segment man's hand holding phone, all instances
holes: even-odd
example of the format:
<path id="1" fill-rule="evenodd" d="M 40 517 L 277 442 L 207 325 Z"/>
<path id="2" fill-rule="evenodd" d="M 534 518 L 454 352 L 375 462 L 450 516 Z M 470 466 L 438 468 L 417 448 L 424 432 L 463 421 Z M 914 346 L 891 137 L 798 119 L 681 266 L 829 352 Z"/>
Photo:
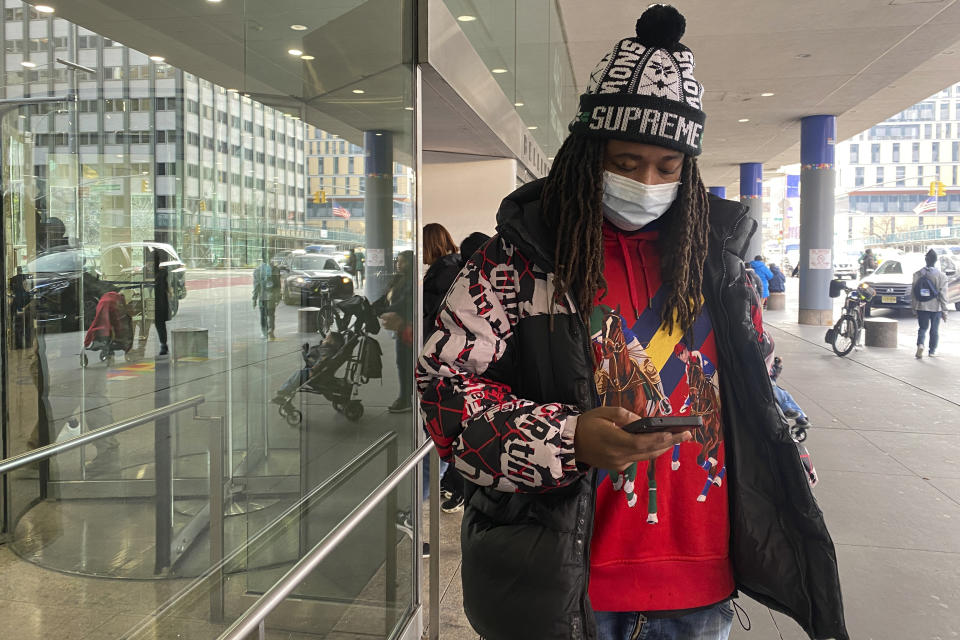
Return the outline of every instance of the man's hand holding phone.
<path id="1" fill-rule="evenodd" d="M 575 456 L 578 462 L 599 468 L 622 471 L 635 461 L 654 459 L 678 444 L 692 439 L 692 432 L 686 429 L 679 433 L 672 433 L 668 431 L 658 431 L 634 434 L 624 430 L 625 426 L 638 422 L 641 417 L 625 409 L 617 407 L 598 407 L 579 416 L 575 436 Z"/>

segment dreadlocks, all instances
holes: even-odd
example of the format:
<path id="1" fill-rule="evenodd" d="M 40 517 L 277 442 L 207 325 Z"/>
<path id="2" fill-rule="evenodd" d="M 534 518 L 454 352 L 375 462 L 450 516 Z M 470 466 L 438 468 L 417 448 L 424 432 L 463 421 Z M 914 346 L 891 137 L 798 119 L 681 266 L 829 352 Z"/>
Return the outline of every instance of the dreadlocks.
<path id="1" fill-rule="evenodd" d="M 555 260 L 555 296 L 551 303 L 551 315 L 555 310 L 555 303 L 569 294 L 575 295 L 574 301 L 583 318 L 589 317 L 597 293 L 605 288 L 602 230 L 603 160 L 606 143 L 603 139 L 574 133 L 568 136 L 556 157 L 541 194 L 541 207 L 547 224 L 556 229 Z M 660 316 L 669 332 L 676 324 L 685 331 L 691 328 L 702 307 L 703 264 L 707 253 L 708 219 L 707 195 L 695 158 L 685 155 L 681 175 L 681 184 L 677 199 L 666 214 L 666 229 L 660 236 L 662 282 L 670 289 Z"/>

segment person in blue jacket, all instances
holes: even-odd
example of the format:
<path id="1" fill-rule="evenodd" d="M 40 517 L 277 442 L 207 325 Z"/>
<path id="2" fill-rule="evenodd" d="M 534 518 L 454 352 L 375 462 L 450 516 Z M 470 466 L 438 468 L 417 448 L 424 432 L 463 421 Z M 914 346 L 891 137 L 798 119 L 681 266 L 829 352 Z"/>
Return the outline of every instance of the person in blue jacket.
<path id="1" fill-rule="evenodd" d="M 761 294 L 763 305 L 766 306 L 766 301 L 769 296 L 769 281 L 773 278 L 773 274 L 767 266 L 762 256 L 758 254 L 749 264 L 750 266 L 760 278 L 762 286 Z"/>
<path id="2" fill-rule="evenodd" d="M 772 279 L 768 282 L 769 293 L 780 292 L 785 292 L 786 277 L 779 267 L 774 263 L 772 262 L 767 265 L 772 274 Z"/>

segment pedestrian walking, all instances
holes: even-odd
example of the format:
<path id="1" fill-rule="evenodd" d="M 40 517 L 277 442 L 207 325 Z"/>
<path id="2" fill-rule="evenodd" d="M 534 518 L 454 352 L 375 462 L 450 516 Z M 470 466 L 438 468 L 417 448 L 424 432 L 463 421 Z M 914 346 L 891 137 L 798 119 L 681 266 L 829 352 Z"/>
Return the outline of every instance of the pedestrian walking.
<path id="1" fill-rule="evenodd" d="M 752 294 L 744 276 L 743 253 L 757 227 L 740 204 L 707 195 L 697 164 L 703 139 L 702 86 L 694 79 L 694 54 L 680 42 L 686 22 L 675 8 L 656 3 L 637 21 L 637 35 L 620 40 L 597 66 L 548 176 L 520 187 L 501 203 L 496 236 L 466 263 L 441 307 L 440 320 L 418 359 L 417 377 L 425 423 L 442 458 L 452 461 L 466 480 L 460 551 L 464 609 L 473 629 L 490 639 L 657 638 L 723 640 L 729 635 L 736 591 L 761 595 L 763 603 L 796 619 L 811 637 L 847 639 L 834 548 L 799 457 L 772 395 L 766 365 L 756 343 L 764 328 L 751 317 Z M 667 416 L 691 426 L 687 431 L 634 433 L 638 419 Z"/>
<path id="2" fill-rule="evenodd" d="M 267 260 L 266 251 L 261 255 L 261 262 L 255 269 L 253 275 L 253 289 L 252 300 L 254 309 L 259 308 L 261 334 L 264 339 L 275 340 L 275 312 L 281 296 L 280 270 Z"/>
<path id="3" fill-rule="evenodd" d="M 931 248 L 925 255 L 926 266 L 914 273 L 911 294 L 911 306 L 918 319 L 918 330 L 916 358 L 922 360 L 927 331 L 929 331 L 928 356 L 935 357 L 939 339 L 939 321 L 947 322 L 948 310 L 946 297 L 947 285 L 947 278 L 936 266 L 939 255 Z"/>

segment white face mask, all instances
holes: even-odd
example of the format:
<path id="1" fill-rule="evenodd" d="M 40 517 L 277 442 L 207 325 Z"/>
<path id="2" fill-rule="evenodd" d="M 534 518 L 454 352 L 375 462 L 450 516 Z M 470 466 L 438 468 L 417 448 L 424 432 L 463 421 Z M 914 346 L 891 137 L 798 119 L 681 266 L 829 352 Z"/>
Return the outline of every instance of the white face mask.
<path id="1" fill-rule="evenodd" d="M 657 185 L 648 185 L 608 171 L 604 171 L 603 213 L 608 221 L 623 231 L 636 231 L 664 214 L 676 198 L 681 182 L 674 182 Z"/>

